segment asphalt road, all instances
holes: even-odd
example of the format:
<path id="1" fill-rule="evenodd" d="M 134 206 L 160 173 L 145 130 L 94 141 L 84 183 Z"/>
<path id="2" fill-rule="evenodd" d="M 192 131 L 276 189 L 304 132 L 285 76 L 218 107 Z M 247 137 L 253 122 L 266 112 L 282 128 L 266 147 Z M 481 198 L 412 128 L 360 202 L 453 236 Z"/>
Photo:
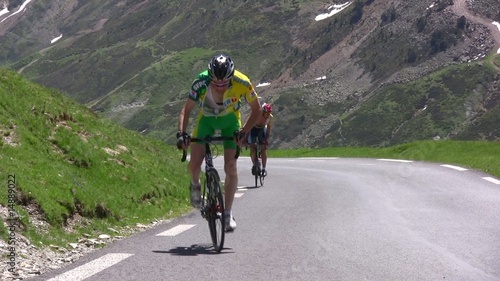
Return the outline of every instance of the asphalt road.
<path id="1" fill-rule="evenodd" d="M 265 187 L 257 188 L 243 188 L 254 184 L 249 157 L 239 159 L 240 185 L 233 212 L 238 226 L 235 232 L 226 234 L 225 249 L 217 255 L 211 247 L 208 226 L 197 211 L 115 243 L 103 249 L 96 251 L 68 266 L 29 280 L 160 280 L 418 280 L 500 280 L 500 181 L 486 174 L 433 163 L 387 161 L 380 159 L 311 158 L 307 159 L 269 159 Z M 221 162 L 216 158 L 216 167 L 222 172 Z"/>

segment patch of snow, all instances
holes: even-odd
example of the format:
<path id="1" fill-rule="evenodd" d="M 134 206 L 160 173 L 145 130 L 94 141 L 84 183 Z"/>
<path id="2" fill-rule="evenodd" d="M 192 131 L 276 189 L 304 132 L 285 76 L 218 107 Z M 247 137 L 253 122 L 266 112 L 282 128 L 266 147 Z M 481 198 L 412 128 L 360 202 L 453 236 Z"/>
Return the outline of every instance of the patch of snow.
<path id="1" fill-rule="evenodd" d="M 497 26 L 497 27 L 499 30 L 500 32 L 500 23 L 495 21 L 491 23 L 496 26 Z"/>
<path id="2" fill-rule="evenodd" d="M 266 83 L 268 82 L 264 83 L 260 83 L 255 87 L 264 87 L 270 85 L 270 83 Z"/>
<path id="3" fill-rule="evenodd" d="M 55 43 L 57 41 L 62 38 L 63 35 L 61 34 L 60 36 L 55 38 L 51 40 L 51 44 Z"/>
<path id="4" fill-rule="evenodd" d="M 5 7 L 1 10 L 0 11 L 0 16 L 1 16 L 5 14 L 9 13 L 9 11 L 7 7 Z"/>
<path id="5" fill-rule="evenodd" d="M 491 23 L 496 26 L 497 26 L 497 27 L 499 30 L 500 33 L 500 23 L 495 21 Z M 500 48 L 497 50 L 497 54 L 500 54 Z"/>
<path id="6" fill-rule="evenodd" d="M 325 80 L 326 78 L 326 76 L 321 76 L 323 77 L 319 77 L 314 80 L 320 81 L 318 80 Z"/>
<path id="7" fill-rule="evenodd" d="M 328 10 L 332 10 L 330 12 L 317 15 L 315 19 L 317 21 L 323 20 L 332 16 L 338 13 L 353 3 L 351 2 L 345 2 L 347 3 L 336 5 L 331 5 L 328 9 Z"/>
<path id="8" fill-rule="evenodd" d="M 31 0 L 26 0 L 17 11 L 7 17 L 3 19 L 0 23 L 4 21 L 10 17 L 15 15 L 23 11 L 24 11 L 24 10 L 29 2 L 33 1 Z"/>

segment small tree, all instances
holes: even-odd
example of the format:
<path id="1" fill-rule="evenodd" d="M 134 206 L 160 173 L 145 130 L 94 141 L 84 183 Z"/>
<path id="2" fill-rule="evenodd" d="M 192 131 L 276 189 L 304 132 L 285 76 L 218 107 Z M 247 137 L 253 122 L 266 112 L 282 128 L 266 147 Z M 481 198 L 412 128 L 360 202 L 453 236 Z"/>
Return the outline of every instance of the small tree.
<path id="1" fill-rule="evenodd" d="M 407 63 L 412 63 L 416 62 L 416 61 L 418 57 L 418 56 L 417 52 L 413 49 L 409 49 L 408 51 L 407 58 Z"/>
<path id="2" fill-rule="evenodd" d="M 421 16 L 423 17 L 418 18 L 416 23 L 417 29 L 417 30 L 419 33 L 424 31 L 425 28 L 427 23 L 427 20 L 425 16 Z"/>
<path id="3" fill-rule="evenodd" d="M 459 29 L 463 30 L 466 26 L 467 22 L 465 16 L 461 16 L 457 21 L 457 23 L 456 27 Z"/>

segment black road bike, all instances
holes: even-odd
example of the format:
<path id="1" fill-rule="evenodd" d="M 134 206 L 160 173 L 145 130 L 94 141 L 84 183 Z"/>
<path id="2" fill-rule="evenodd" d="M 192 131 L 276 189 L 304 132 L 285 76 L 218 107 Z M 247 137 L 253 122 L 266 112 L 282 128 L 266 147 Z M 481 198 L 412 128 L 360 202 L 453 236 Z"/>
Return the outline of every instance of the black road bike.
<path id="1" fill-rule="evenodd" d="M 235 140 L 235 137 L 224 137 L 216 136 L 214 137 L 208 136 L 204 138 L 191 138 L 190 142 L 199 142 L 205 144 L 205 153 L 204 157 L 205 163 L 205 178 L 202 193 L 201 216 L 207 220 L 214 249 L 220 253 L 223 248 L 225 236 L 224 198 L 221 187 L 221 183 L 219 175 L 213 164 L 212 150 L 211 147 L 213 142 L 228 140 Z M 181 161 L 184 162 L 186 160 L 187 152 L 184 148 Z M 239 158 L 240 151 L 239 147 L 237 147 L 235 158 Z"/>
<path id="2" fill-rule="evenodd" d="M 260 187 L 264 185 L 264 180 L 265 176 L 262 171 L 261 156 L 261 144 L 257 138 L 256 142 L 254 143 L 256 151 L 255 156 L 253 160 L 252 174 L 254 175 L 255 179 L 255 188 L 259 187 L 258 186 L 258 183 L 260 183 Z"/>

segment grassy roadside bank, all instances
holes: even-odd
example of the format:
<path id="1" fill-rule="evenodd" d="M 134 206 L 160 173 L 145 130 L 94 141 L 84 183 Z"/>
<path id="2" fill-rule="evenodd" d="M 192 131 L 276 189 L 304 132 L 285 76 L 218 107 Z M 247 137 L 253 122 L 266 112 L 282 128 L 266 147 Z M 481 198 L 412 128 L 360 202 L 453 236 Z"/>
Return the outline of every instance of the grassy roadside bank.
<path id="1" fill-rule="evenodd" d="M 15 232 L 27 237 L 34 245 L 47 245 L 51 244 L 65 246 L 85 233 L 106 231 L 110 227 L 128 226 L 152 221 L 157 218 L 171 218 L 190 210 L 188 198 L 186 166 L 180 162 L 180 154 L 174 147 L 123 128 L 105 119 L 101 119 L 89 110 L 57 92 L 26 81 L 15 73 L 0 69 L 0 173 L 3 179 L 0 191 L 0 236 L 5 242 L 8 234 L 6 222 L 16 222 Z M 46 222 L 42 224 L 35 224 L 34 220 Z"/>

